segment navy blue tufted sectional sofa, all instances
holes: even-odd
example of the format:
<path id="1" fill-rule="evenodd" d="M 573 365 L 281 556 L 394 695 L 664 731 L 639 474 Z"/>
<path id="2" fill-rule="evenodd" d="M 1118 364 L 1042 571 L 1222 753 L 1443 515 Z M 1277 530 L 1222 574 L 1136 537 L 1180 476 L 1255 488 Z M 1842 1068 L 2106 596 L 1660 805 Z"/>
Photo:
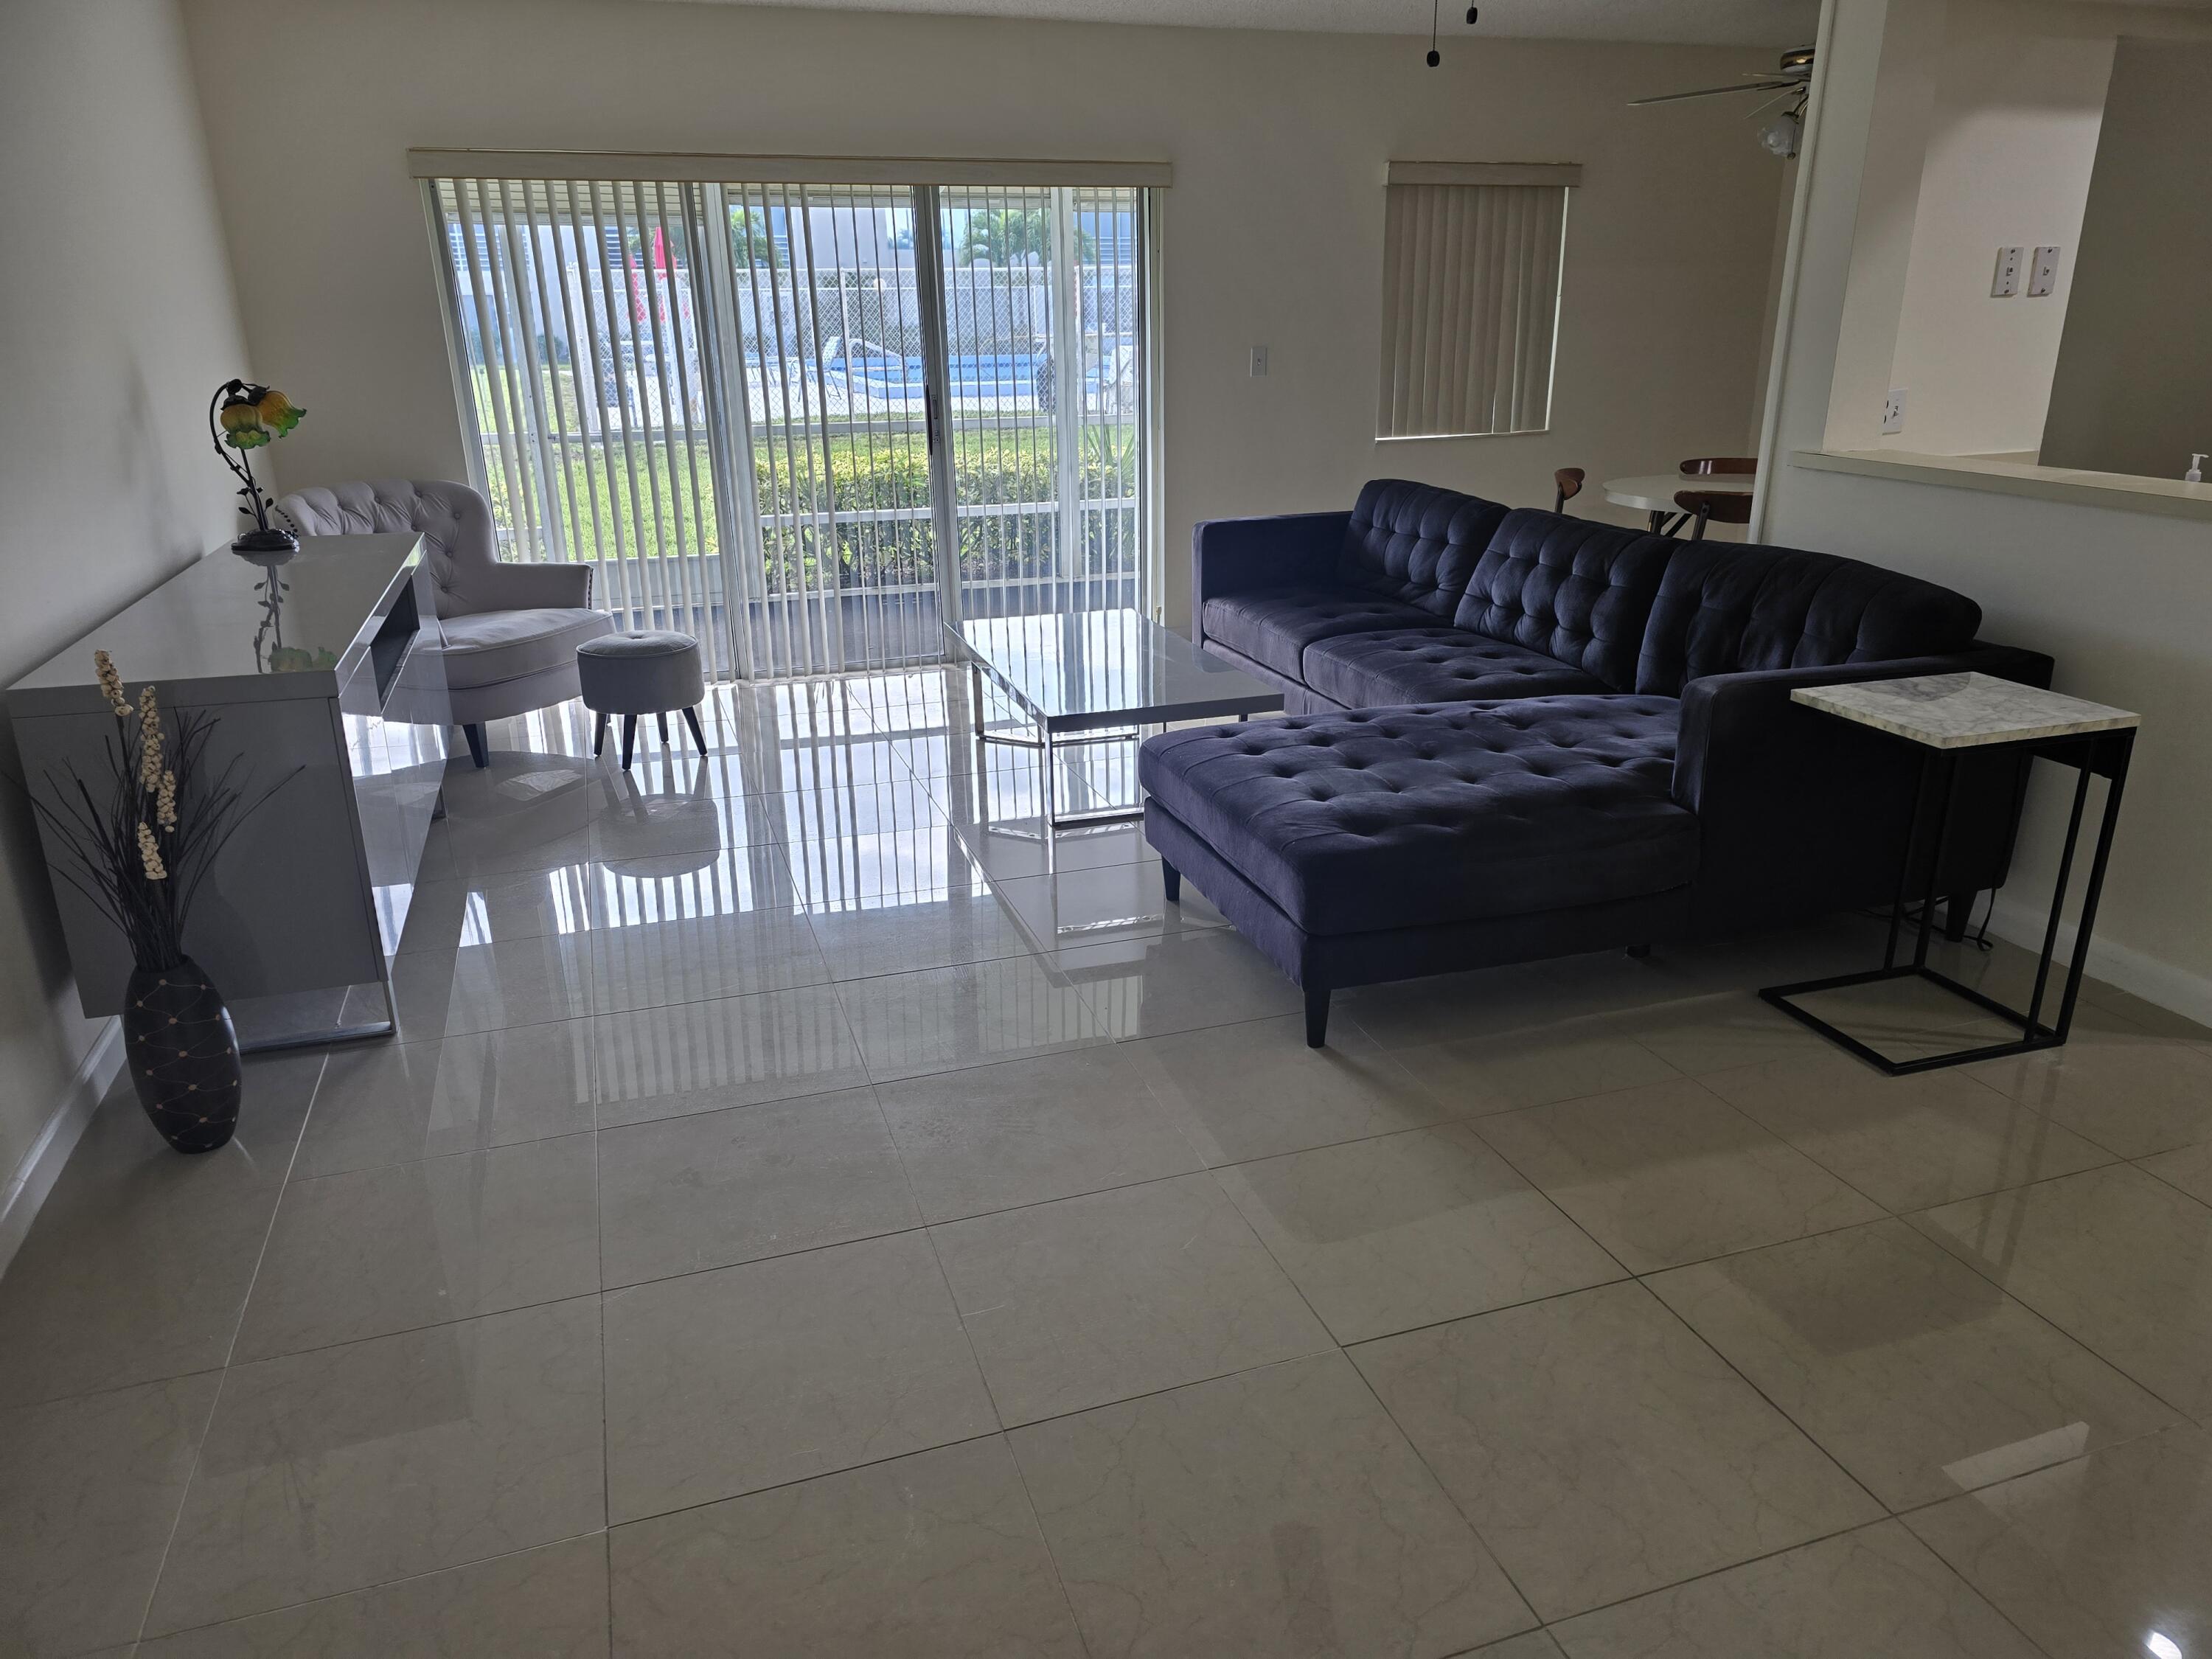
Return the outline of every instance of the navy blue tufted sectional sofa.
<path id="1" fill-rule="evenodd" d="M 1910 747 L 1790 702 L 1796 686 L 1971 669 L 2047 687 L 2050 658 L 1976 641 L 1979 607 L 1961 595 L 1902 574 L 1814 551 L 1668 538 L 1397 480 L 1370 483 L 1352 511 L 1202 523 L 1194 538 L 1193 627 L 1200 647 L 1283 689 L 1288 719 L 1167 732 L 1142 747 L 1146 837 L 1165 862 L 1170 897 L 1185 874 L 1306 993 L 1308 1042 L 1320 1047 L 1334 989 L 1604 948 L 1713 938 L 1892 899 L 1922 777 Z M 1938 882 L 1954 915 L 2005 876 L 2026 776 L 2023 761 L 1984 756 L 1963 766 Z"/>

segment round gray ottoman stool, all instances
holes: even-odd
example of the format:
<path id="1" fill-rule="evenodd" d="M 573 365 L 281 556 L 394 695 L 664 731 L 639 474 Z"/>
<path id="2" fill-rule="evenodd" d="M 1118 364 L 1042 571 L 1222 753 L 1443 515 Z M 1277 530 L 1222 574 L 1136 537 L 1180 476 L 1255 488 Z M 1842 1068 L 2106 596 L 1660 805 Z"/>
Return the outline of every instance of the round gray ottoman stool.
<path id="1" fill-rule="evenodd" d="M 623 716 L 622 767 L 630 768 L 638 716 L 648 714 L 656 716 L 664 750 L 669 746 L 668 712 L 680 708 L 702 757 L 707 748 L 696 707 L 704 697 L 704 676 L 699 646 L 693 637 L 679 632 L 641 630 L 614 633 L 588 640 L 576 647 L 580 692 L 585 705 L 598 714 L 593 756 L 602 753 L 611 715 Z"/>

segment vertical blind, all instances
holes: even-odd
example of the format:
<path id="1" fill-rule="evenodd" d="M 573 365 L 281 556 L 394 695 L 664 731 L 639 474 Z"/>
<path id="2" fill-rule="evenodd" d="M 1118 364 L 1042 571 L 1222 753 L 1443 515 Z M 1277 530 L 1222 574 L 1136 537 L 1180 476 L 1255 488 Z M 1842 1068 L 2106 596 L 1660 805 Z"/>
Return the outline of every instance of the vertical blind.
<path id="1" fill-rule="evenodd" d="M 1383 438 L 1540 432 L 1549 422 L 1568 190 L 1565 183 L 1391 182 L 1386 191 L 1382 367 L 1378 434 Z"/>
<path id="2" fill-rule="evenodd" d="M 678 628 L 699 636 L 713 672 L 757 678 L 940 660 L 949 617 L 1148 605 L 1150 459 L 1146 447 L 1144 189 L 1111 185 L 742 183 L 544 176 L 425 178 L 445 283 L 457 396 L 474 437 L 472 473 L 489 500 L 506 558 L 598 562 L 597 599 L 635 626 Z"/>

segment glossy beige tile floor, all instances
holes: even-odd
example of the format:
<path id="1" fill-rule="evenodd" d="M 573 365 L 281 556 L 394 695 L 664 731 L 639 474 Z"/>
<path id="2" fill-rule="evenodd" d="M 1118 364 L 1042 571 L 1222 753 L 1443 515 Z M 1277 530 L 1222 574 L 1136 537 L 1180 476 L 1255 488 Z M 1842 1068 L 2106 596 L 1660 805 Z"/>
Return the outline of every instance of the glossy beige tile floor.
<path id="1" fill-rule="evenodd" d="M 1906 1080 L 1882 1079 L 1757 1001 L 1756 986 L 1866 964 L 1877 932 L 1858 918 L 1714 949 L 1574 959 L 1345 994 L 1325 1052 L 1303 1047 L 1297 995 L 1190 885 L 1175 906 L 1133 827 L 1040 837 L 1032 757 L 969 743 L 962 683 L 927 672 L 714 693 L 705 761 L 647 748 L 630 777 L 590 760 L 580 711 L 556 710 L 497 730 L 491 769 L 454 769 L 396 964 L 400 1042 L 255 1059 L 237 1141 L 197 1161 L 168 1154 L 124 1093 L 104 1105 L 0 1286 L 0 1656 L 1358 1656 L 1725 1659 L 2212 1658 L 2212 1033 L 2094 982 L 2063 1053 Z M 1899 1051 L 1951 1045 L 1980 1022 L 1956 1004 L 1888 991 L 1832 999 L 1832 1010 Z M 2021 953 L 1946 947 L 1957 969 L 2010 994 Z M 1077 805 L 1126 786 L 1126 756 L 1060 780 Z"/>

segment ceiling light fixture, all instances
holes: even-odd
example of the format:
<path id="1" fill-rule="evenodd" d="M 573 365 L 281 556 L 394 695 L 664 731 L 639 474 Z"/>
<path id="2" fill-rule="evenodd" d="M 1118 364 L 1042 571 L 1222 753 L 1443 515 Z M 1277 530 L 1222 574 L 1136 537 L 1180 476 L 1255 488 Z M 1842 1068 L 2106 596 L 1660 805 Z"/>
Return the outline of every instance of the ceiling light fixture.
<path id="1" fill-rule="evenodd" d="M 1437 67 L 1441 62 L 1441 56 L 1438 47 L 1438 24 L 1440 14 L 1440 0 L 1432 0 L 1431 33 L 1430 47 L 1425 56 L 1425 64 L 1431 68 Z M 1472 4 L 1466 9 L 1466 23 L 1470 26 L 1477 25 L 1479 19 L 1479 7 Z"/>
<path id="2" fill-rule="evenodd" d="M 1782 112 L 1762 127 L 1759 135 L 1761 146 L 1778 158 L 1788 159 L 1799 154 L 1803 129 L 1801 106 Z"/>

